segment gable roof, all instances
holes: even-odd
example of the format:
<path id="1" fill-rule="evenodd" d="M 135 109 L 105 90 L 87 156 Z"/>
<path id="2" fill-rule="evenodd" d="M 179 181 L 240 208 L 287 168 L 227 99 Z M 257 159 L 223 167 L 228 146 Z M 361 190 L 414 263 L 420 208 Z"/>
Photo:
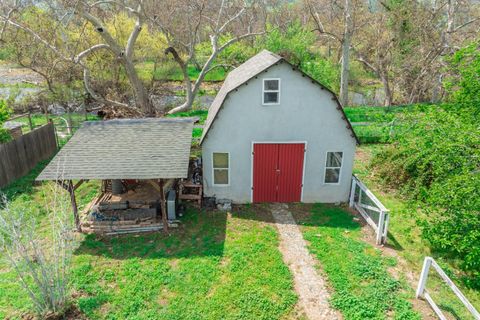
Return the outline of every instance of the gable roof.
<path id="1" fill-rule="evenodd" d="M 347 127 L 351 132 L 352 137 L 356 140 L 357 144 L 360 144 L 359 140 L 354 131 L 335 93 L 291 64 L 282 57 L 267 50 L 262 50 L 262 51 L 245 62 L 229 73 L 209 109 L 205 125 L 200 142 L 201 145 L 205 138 L 224 102 L 228 94 L 258 75 L 258 74 L 279 63 L 286 62 L 305 76 L 325 90 L 332 94 L 332 99 L 337 103 L 337 109 L 341 112 L 342 118 L 347 123 Z"/>
<path id="2" fill-rule="evenodd" d="M 149 179 L 172 178 L 187 178 L 193 124 L 193 119 L 187 118 L 148 118 L 146 119 L 124 119 L 84 122 L 82 126 L 59 152 L 37 178 L 37 180 L 105 179 Z"/>

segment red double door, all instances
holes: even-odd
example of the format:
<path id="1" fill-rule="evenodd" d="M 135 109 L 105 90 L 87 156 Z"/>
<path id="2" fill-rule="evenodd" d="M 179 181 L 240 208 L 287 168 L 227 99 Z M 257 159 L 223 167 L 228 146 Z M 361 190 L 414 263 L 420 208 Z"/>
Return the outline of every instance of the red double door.
<path id="1" fill-rule="evenodd" d="M 305 144 L 301 143 L 292 143 L 278 144 L 262 143 L 260 144 L 254 144 L 253 151 L 253 202 L 297 202 L 301 201 L 303 174 Z"/>

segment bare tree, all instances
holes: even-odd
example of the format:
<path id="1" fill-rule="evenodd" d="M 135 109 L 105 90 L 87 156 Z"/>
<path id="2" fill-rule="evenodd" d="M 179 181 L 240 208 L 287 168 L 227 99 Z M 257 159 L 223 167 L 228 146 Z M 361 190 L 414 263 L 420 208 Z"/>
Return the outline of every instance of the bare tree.
<path id="1" fill-rule="evenodd" d="M 4 197 L 0 207 L 0 242 L 1 256 L 16 273 L 22 286 L 31 300 L 37 313 L 43 316 L 53 313 L 60 314 L 64 312 L 69 297 L 68 290 L 68 277 L 71 258 L 76 244 L 76 237 L 74 233 L 66 199 L 63 199 L 61 190 L 54 186 L 51 194 L 53 198 L 48 197 L 49 204 L 48 215 L 50 226 L 47 241 L 45 237 L 45 230 L 40 232 L 35 216 L 39 215 L 29 208 L 16 206 L 7 202 Z"/>
<path id="2" fill-rule="evenodd" d="M 154 115 L 154 109 L 149 100 L 148 93 L 135 68 L 134 59 L 134 52 L 137 40 L 143 28 L 145 19 L 144 12 L 143 0 L 133 1 L 99 1 L 93 2 L 85 1 L 42 1 L 42 14 L 48 14 L 53 24 L 46 28 L 50 33 L 57 36 L 47 36 L 44 29 L 36 29 L 30 26 L 28 21 L 22 20 L 22 12 L 38 8 L 33 4 L 10 0 L 3 3 L 1 9 L 0 20 L 3 24 L 0 29 L 2 37 L 9 27 L 22 31 L 30 36 L 34 45 L 52 51 L 60 60 L 80 66 L 83 71 L 83 78 L 86 91 L 96 100 L 104 104 L 121 107 L 129 107 L 128 103 L 111 100 L 98 94 L 92 86 L 91 71 L 86 61 L 89 56 L 100 51 L 108 51 L 124 69 L 134 94 L 135 106 L 147 115 Z M 101 17 L 110 17 L 112 13 L 119 11 L 123 10 L 135 18 L 135 23 L 126 43 L 120 43 L 119 39 L 114 37 Z M 79 25 L 84 25 L 94 29 L 101 41 L 86 47 L 81 39 L 68 39 L 68 29 Z"/>
<path id="3" fill-rule="evenodd" d="M 340 45 L 339 53 L 341 66 L 340 81 L 340 101 L 343 106 L 348 105 L 348 93 L 351 44 L 353 35 L 358 26 L 355 25 L 353 17 L 353 5 L 352 0 L 334 1 L 336 0 L 322 1 L 305 0 L 306 5 L 313 21 L 315 25 L 314 31 L 318 32 L 320 37 L 332 40 Z M 355 9 L 359 9 L 358 4 Z M 329 51 L 330 53 L 330 44 Z"/>
<path id="4" fill-rule="evenodd" d="M 169 46 L 164 53 L 172 55 L 182 72 L 185 86 L 186 100 L 183 104 L 170 110 L 169 113 L 175 113 L 191 109 L 195 98 L 207 74 L 213 69 L 222 66 L 215 63 L 216 58 L 229 46 L 239 41 L 265 33 L 266 6 L 264 2 L 258 1 L 232 1 L 224 0 L 218 1 L 196 0 L 180 0 L 156 7 L 161 9 L 163 13 L 153 10 L 147 10 L 155 13 L 149 20 L 166 35 Z M 208 38 L 210 45 L 210 54 L 201 64 L 197 52 L 197 45 Z M 200 66 L 200 72 L 196 80 L 192 80 L 188 73 L 188 67 L 192 64 Z"/>

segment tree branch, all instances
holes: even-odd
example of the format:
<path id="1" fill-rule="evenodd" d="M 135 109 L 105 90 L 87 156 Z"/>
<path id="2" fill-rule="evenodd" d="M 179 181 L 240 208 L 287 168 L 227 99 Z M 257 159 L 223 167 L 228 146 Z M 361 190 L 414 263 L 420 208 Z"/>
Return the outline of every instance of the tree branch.
<path id="1" fill-rule="evenodd" d="M 140 1 L 136 11 L 137 17 L 134 28 L 131 33 L 128 39 L 126 47 L 125 52 L 127 59 L 131 59 L 132 58 L 134 46 L 137 39 L 142 29 L 143 22 L 142 13 L 143 8 L 142 3 L 142 1 Z"/>

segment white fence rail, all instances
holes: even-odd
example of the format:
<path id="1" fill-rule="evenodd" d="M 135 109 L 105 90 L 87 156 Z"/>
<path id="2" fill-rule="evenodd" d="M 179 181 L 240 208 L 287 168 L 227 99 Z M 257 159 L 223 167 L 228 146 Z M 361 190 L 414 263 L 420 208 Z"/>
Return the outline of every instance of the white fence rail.
<path id="1" fill-rule="evenodd" d="M 435 302 L 434 302 L 432 298 L 428 293 L 426 289 L 426 285 L 428 278 L 430 267 L 434 268 L 443 280 L 451 289 L 473 316 L 475 320 L 480 320 L 480 314 L 463 294 L 447 275 L 442 269 L 435 261 L 432 257 L 426 257 L 423 266 L 421 274 L 416 293 L 416 298 L 424 298 L 430 305 L 434 311 L 438 316 L 442 320 L 448 320 Z"/>
<path id="2" fill-rule="evenodd" d="M 353 175 L 350 196 L 349 206 L 356 209 L 373 229 L 376 231 L 376 244 L 385 244 L 387 240 L 388 227 L 389 221 L 389 211 L 361 181 L 357 177 Z"/>

